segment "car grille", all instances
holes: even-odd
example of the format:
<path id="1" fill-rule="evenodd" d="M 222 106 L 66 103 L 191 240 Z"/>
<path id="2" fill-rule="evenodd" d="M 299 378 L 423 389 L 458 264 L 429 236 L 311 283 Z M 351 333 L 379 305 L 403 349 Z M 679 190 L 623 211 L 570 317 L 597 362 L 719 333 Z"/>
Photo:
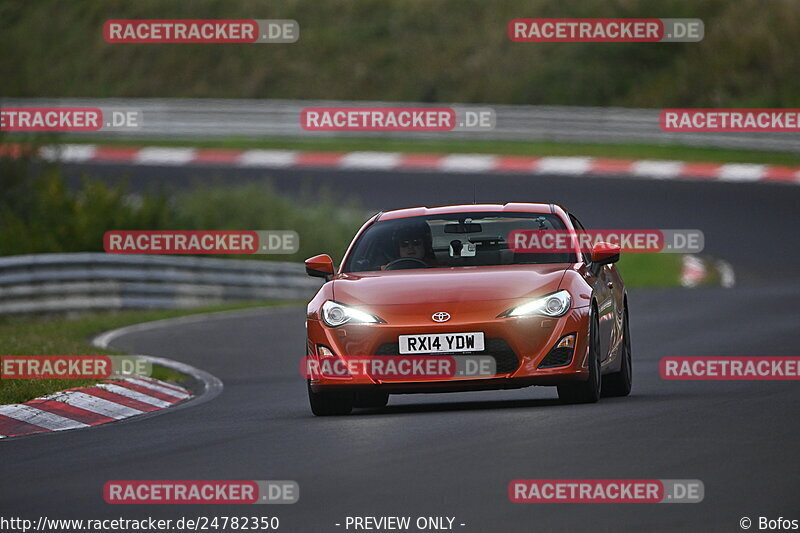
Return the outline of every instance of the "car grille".
<path id="1" fill-rule="evenodd" d="M 463 356 L 492 356 L 495 361 L 497 374 L 505 374 L 515 371 L 519 365 L 519 361 L 515 353 L 505 340 L 499 338 L 485 339 L 485 349 L 479 352 L 461 353 L 444 353 L 435 355 L 446 355 L 454 357 Z M 376 351 L 375 356 L 399 356 L 399 343 L 383 343 Z"/>

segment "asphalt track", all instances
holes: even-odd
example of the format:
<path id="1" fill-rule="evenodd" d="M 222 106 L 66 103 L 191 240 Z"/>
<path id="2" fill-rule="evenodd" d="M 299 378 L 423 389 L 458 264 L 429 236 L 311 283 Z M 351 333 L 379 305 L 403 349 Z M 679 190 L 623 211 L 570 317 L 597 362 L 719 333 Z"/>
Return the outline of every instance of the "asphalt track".
<path id="1" fill-rule="evenodd" d="M 277 515 L 283 531 L 344 531 L 345 516 L 455 516 L 455 531 L 738 531 L 741 516 L 800 519 L 798 443 L 800 439 L 800 392 L 797 382 L 681 382 L 660 380 L 657 363 L 662 356 L 739 355 L 797 356 L 800 339 L 797 227 L 800 186 L 641 181 L 589 178 L 359 173 L 270 173 L 280 189 L 298 190 L 304 182 L 325 183 L 339 191 L 358 191 L 363 204 L 378 209 L 408 205 L 471 201 L 475 182 L 479 201 L 557 200 L 568 206 L 590 227 L 699 228 L 705 231 L 707 251 L 732 262 L 740 282 L 737 288 L 638 290 L 630 292 L 635 387 L 631 397 L 581 406 L 561 406 L 550 388 L 440 395 L 395 396 L 385 410 L 360 410 L 350 417 L 316 418 L 310 415 L 297 362 L 304 348 L 303 308 L 266 310 L 129 334 L 115 339 L 114 348 L 182 360 L 221 378 L 226 389 L 213 401 L 160 416 L 96 428 L 2 442 L 1 516 L 97 518 L 162 516 Z M 110 506 L 102 501 L 102 484 L 113 479 L 291 479 L 300 482 L 300 502 L 290 506 Z M 706 498 L 699 504 L 511 504 L 506 494 L 509 481 L 520 478 L 595 478 L 702 479 Z M 153 180 L 156 175 L 185 187 L 193 179 L 182 169 L 127 169 Z M 262 174 L 231 179 L 264 179 Z M 113 166 L 98 171 L 113 174 Z"/>

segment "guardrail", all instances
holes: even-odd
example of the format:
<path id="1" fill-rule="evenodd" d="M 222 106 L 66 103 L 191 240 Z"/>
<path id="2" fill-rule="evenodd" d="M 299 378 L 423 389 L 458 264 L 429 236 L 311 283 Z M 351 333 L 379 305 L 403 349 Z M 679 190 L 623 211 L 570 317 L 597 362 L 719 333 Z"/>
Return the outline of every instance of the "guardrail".
<path id="1" fill-rule="evenodd" d="M 287 300 L 310 299 L 321 285 L 321 280 L 308 277 L 302 264 L 281 262 L 172 256 L 128 255 L 112 255 L 101 253 L 73 253 L 69 254 L 38 254 L 0 257 L 0 314 L 10 314 L 124 309 L 187 308 L 224 302 L 252 300 Z"/>
<path id="2" fill-rule="evenodd" d="M 659 110 L 609 107 L 528 106 L 493 105 L 489 104 L 474 105 L 456 104 L 461 109 L 493 107 L 496 114 L 496 128 L 485 131 L 453 131 L 441 133 L 403 132 L 372 132 L 367 135 L 380 138 L 432 138 L 567 142 L 669 144 L 741 149 L 800 152 L 800 135 L 793 133 L 706 133 L 662 132 L 659 126 Z M 267 137 L 296 137 L 365 136 L 364 132 L 308 132 L 300 127 L 300 113 L 303 108 L 326 106 L 424 106 L 432 104 L 406 103 L 280 100 L 192 99 L 98 99 L 76 98 L 48 99 L 1 98 L 0 107 L 33 106 L 58 106 L 114 108 L 142 111 L 143 125 L 138 129 L 102 131 L 103 138 L 132 139 L 215 139 L 237 137 L 253 139 Z"/>

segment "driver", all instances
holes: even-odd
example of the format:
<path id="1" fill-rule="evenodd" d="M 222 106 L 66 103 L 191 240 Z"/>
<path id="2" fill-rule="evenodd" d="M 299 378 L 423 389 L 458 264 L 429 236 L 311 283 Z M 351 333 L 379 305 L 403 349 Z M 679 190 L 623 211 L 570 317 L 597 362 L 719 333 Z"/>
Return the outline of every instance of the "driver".
<path id="1" fill-rule="evenodd" d="M 393 236 L 393 241 L 396 247 L 397 253 L 397 258 L 393 261 L 398 261 L 406 258 L 419 260 L 429 266 L 438 264 L 432 248 L 432 242 L 429 225 L 424 222 L 420 224 L 410 225 L 405 225 L 397 230 Z M 388 265 L 382 265 L 381 270 L 386 269 Z"/>
<path id="2" fill-rule="evenodd" d="M 398 243 L 399 257 L 404 258 L 415 258 L 424 260 L 426 256 L 425 245 L 423 238 L 410 236 L 402 239 Z"/>

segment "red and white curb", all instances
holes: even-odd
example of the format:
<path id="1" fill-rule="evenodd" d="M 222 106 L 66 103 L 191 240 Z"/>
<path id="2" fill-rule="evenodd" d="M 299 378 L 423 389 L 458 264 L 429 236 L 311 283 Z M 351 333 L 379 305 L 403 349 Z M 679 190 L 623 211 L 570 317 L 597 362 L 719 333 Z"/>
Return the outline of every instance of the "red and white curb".
<path id="1" fill-rule="evenodd" d="M 89 387 L 71 389 L 28 401 L 22 404 L 0 405 L 0 438 L 12 437 L 82 428 L 104 424 L 170 407 L 193 397 L 192 393 L 183 387 L 147 377 L 122 377 L 115 379 L 110 379 Z"/>
<path id="2" fill-rule="evenodd" d="M 157 166 L 224 166 L 244 168 L 322 168 L 358 170 L 389 170 L 452 173 L 485 173 L 550 174 L 569 176 L 610 176 L 647 179 L 686 179 L 728 182 L 753 182 L 800 183 L 800 167 L 757 164 L 691 162 L 672 160 L 640 160 L 585 157 L 536 157 L 476 154 L 433 154 L 366 151 L 342 152 L 325 152 L 286 150 L 258 150 L 152 147 L 130 147 L 76 144 L 40 147 L 39 154 L 45 160 L 69 163 L 116 163 Z M 0 144 L 0 155 L 18 156 L 26 149 L 20 144 Z"/>
<path id="3" fill-rule="evenodd" d="M 224 387 L 222 381 L 214 375 L 185 363 L 166 358 L 147 355 L 138 355 L 154 365 L 160 365 L 188 376 L 193 380 L 192 391 L 177 385 L 147 377 L 125 377 L 113 378 L 89 387 L 66 390 L 20 404 L 0 405 L 0 439 L 91 427 L 146 414 L 151 415 L 198 405 L 213 399 L 221 393 Z M 106 350 L 114 340 L 120 336 L 179 325 L 267 312 L 281 312 L 281 307 L 268 309 L 258 308 L 191 315 L 136 324 L 104 332 L 92 339 L 92 345 Z"/>

